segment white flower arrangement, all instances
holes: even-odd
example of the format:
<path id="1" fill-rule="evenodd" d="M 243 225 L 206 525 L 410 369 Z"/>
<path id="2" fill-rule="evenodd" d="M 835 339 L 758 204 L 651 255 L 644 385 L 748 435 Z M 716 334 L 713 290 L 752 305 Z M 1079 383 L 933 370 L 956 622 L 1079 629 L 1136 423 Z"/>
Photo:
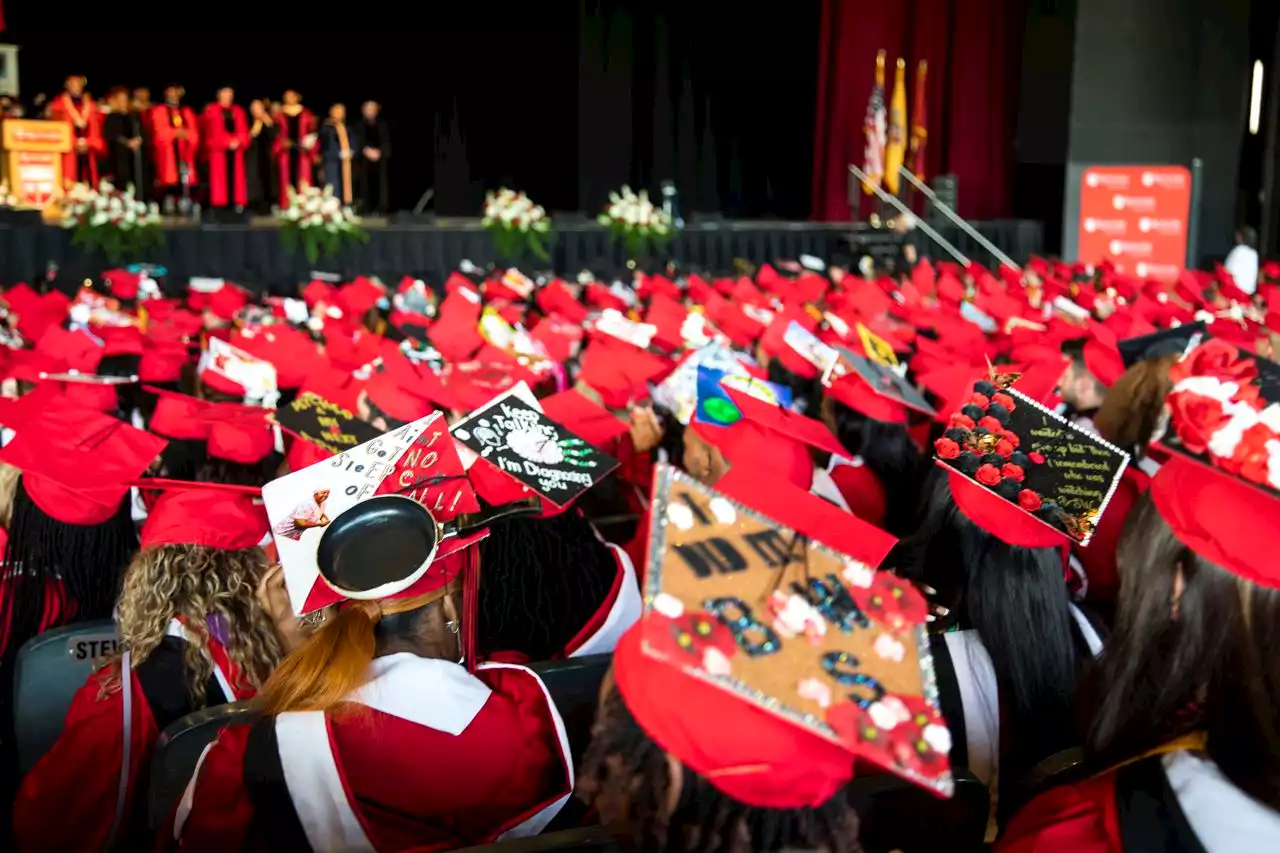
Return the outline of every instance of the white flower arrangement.
<path id="1" fill-rule="evenodd" d="M 635 193 L 625 184 L 618 191 L 609 193 L 609 203 L 597 219 L 598 223 L 608 228 L 613 238 L 623 242 L 629 259 L 633 260 L 663 249 L 677 230 L 671 216 L 663 208 L 652 204 L 645 189 Z"/>
<path id="2" fill-rule="evenodd" d="M 90 251 L 99 250 L 113 262 L 129 256 L 137 257 L 163 246 L 163 234 L 160 228 L 161 218 L 158 205 L 136 197 L 132 186 L 122 191 L 117 189 L 109 181 L 102 181 L 96 189 L 87 184 L 77 183 L 68 190 L 61 203 L 62 227 L 73 232 L 72 244 L 86 246 Z"/>
<path id="3" fill-rule="evenodd" d="M 500 255 L 511 260 L 518 260 L 526 251 L 545 261 L 550 257 L 545 247 L 551 238 L 552 221 L 542 206 L 536 204 L 524 193 L 504 188 L 486 194 L 481 223 L 482 227 L 490 232 Z"/>
<path id="4" fill-rule="evenodd" d="M 336 253 L 348 244 L 368 242 L 368 233 L 361 226 L 362 219 L 347 205 L 334 195 L 331 187 L 320 188 L 304 184 L 297 190 L 290 188 L 286 206 L 275 211 L 275 219 L 280 225 L 281 240 L 289 250 L 301 244 L 309 262 L 313 263 L 321 256 Z"/>

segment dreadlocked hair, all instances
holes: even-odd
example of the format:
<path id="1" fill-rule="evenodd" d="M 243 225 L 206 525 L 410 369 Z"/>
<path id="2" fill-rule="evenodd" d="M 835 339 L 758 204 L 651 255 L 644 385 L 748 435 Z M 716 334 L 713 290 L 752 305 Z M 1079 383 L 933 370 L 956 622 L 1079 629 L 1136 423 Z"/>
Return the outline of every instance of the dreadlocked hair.
<path id="1" fill-rule="evenodd" d="M 905 535 L 912 530 L 918 502 L 919 484 L 920 453 L 912 440 L 905 424 L 884 422 L 871 418 L 832 398 L 837 439 L 848 452 L 861 458 L 864 463 L 876 476 L 885 491 L 886 501 L 885 530 L 899 536 Z"/>
<path id="2" fill-rule="evenodd" d="M 490 535 L 479 544 L 482 571 L 479 598 L 478 647 L 482 658 L 501 651 L 519 651 L 535 662 L 562 656 L 566 645 L 578 635 L 604 603 L 617 577 L 618 565 L 611 549 L 597 538 L 593 529 L 575 506 L 552 518 L 516 518 L 494 526 Z"/>
<path id="3" fill-rule="evenodd" d="M 259 488 L 276 478 L 278 469 L 284 458 L 273 450 L 257 463 L 243 463 L 209 456 L 198 466 L 194 479 L 199 482 L 205 482 Z"/>
<path id="4" fill-rule="evenodd" d="M 269 566 L 265 555 L 258 547 L 231 551 L 190 544 L 170 544 L 141 550 L 127 567 L 118 606 L 117 626 L 123 650 L 130 652 L 134 668 L 144 661 L 160 646 L 172 618 L 181 617 L 187 630 L 182 659 L 188 676 L 187 689 L 196 707 L 205 706 L 205 687 L 214 669 L 205 652 L 210 638 L 210 619 L 226 627 L 225 648 L 245 684 L 259 690 L 282 657 L 282 649 L 272 621 L 257 602 L 256 587 Z M 118 658 L 115 672 L 104 686 L 104 693 L 120 688 Z"/>
<path id="5" fill-rule="evenodd" d="M 47 608 L 56 613 L 55 624 L 109 618 L 120 590 L 122 573 L 138 546 L 138 537 L 132 520 L 128 495 L 122 500 L 114 516 L 97 525 L 67 524 L 48 515 L 33 502 L 19 476 L 14 494 L 8 544 L 3 559 L 3 575 L 9 585 L 9 626 L 3 638 L 5 650 L 16 650 L 23 642 L 51 625 L 42 625 Z M 58 601 L 50 607 L 49 597 Z"/>
<path id="6" fill-rule="evenodd" d="M 600 809 L 605 821 L 613 820 L 610 812 L 625 804 L 626 828 L 630 835 L 632 848 L 639 853 L 741 853 L 805 849 L 836 853 L 860 853 L 858 816 L 841 790 L 819 807 L 783 810 L 758 808 L 733 800 L 688 767 L 683 768 L 681 787 L 669 815 L 671 775 L 668 754 L 642 730 L 615 687 L 603 699 L 591 742 L 584 756 L 577 780 L 577 794 L 583 801 Z"/>

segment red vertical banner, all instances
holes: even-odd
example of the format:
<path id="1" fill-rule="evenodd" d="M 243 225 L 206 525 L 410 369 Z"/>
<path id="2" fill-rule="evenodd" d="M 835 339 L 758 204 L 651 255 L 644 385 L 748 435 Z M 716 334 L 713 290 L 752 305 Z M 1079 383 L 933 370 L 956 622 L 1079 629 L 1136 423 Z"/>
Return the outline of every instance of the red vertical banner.
<path id="1" fill-rule="evenodd" d="M 1087 265 L 1110 261 L 1123 273 L 1143 278 L 1172 279 L 1185 267 L 1190 209 L 1191 177 L 1189 170 L 1180 166 L 1107 166 L 1087 168 L 1081 178 L 1080 212 L 1077 259 Z"/>

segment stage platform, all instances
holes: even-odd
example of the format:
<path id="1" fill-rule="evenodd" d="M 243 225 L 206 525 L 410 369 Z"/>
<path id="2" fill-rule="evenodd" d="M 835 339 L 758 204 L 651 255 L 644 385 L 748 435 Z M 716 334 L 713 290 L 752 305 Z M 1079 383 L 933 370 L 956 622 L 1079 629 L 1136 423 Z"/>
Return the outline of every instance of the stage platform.
<path id="1" fill-rule="evenodd" d="M 310 265 L 301 252 L 286 252 L 270 219 L 244 225 L 176 224 L 165 227 L 165 246 L 147 261 L 164 265 L 172 277 L 208 276 L 226 278 L 256 289 L 288 294 L 315 269 L 351 276 L 370 273 L 392 280 L 408 273 L 438 283 L 465 258 L 480 266 L 497 259 L 490 237 L 477 219 L 440 219 L 429 222 L 405 224 L 384 220 L 368 220 L 369 242 Z M 715 271 L 731 269 L 735 257 L 757 262 L 810 254 L 827 260 L 865 232 L 866 226 L 842 223 L 704 220 L 690 225 L 670 242 L 667 253 L 681 263 Z M 0 226 L 0 283 L 5 286 L 42 276 L 52 262 L 66 275 L 93 275 L 106 266 L 105 259 L 87 256 L 81 248 L 71 245 L 70 233 L 54 226 L 11 222 Z M 534 268 L 550 267 L 560 274 L 573 275 L 583 269 L 619 268 L 625 259 L 621 247 L 611 242 L 605 229 L 590 221 L 557 225 L 549 263 L 531 264 Z M 980 232 L 1020 263 L 1043 246 L 1042 226 L 1035 221 L 1008 220 L 974 223 Z M 941 227 L 942 235 L 977 261 L 991 264 L 991 259 L 955 227 Z M 947 257 L 937 248 L 929 250 L 932 257 Z"/>

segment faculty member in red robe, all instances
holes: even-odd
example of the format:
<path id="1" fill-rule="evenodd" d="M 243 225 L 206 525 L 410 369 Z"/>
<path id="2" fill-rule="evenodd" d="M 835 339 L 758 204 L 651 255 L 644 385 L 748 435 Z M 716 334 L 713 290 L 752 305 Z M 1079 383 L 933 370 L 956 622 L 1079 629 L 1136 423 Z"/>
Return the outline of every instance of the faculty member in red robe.
<path id="1" fill-rule="evenodd" d="M 302 104 L 300 94 L 295 90 L 287 90 L 284 94 L 284 101 L 276 117 L 277 134 L 274 144 L 274 151 L 277 159 L 279 179 L 279 202 L 282 208 L 287 205 L 289 188 L 296 189 L 301 185 L 313 183 L 313 169 L 316 152 L 318 127 L 315 115 Z"/>
<path id="2" fill-rule="evenodd" d="M 117 617 L 124 655 L 92 675 L 74 698 L 59 740 L 24 779 L 16 803 L 14 824 L 19 850 L 107 849 L 115 823 L 115 849 L 144 849 L 149 843 L 145 802 L 152 754 L 159 734 L 171 723 L 198 708 L 250 698 L 280 657 L 280 646 L 271 621 L 254 594 L 269 566 L 259 544 L 267 534 L 267 516 L 250 491 L 203 486 L 166 491 L 157 501 L 142 530 L 142 548 L 126 571 Z M 128 672 L 130 707 L 127 733 L 121 671 Z M 127 751 L 129 764 L 122 802 L 119 782 Z"/>
<path id="3" fill-rule="evenodd" d="M 196 116 L 192 109 L 181 104 L 183 89 L 178 86 L 170 86 L 165 89 L 164 102 L 152 108 L 151 121 L 153 132 L 154 155 L 157 186 L 163 194 L 172 195 L 181 187 L 184 169 L 189 186 L 197 183 L 196 159 L 199 148 L 199 129 Z"/>
<path id="4" fill-rule="evenodd" d="M 98 158 L 105 154 L 106 148 L 101 131 L 101 118 L 97 105 L 91 96 L 85 92 L 86 78 L 75 74 L 66 78 L 66 90 L 51 103 L 49 110 L 49 119 L 69 123 L 72 132 L 73 149 L 63 155 L 63 179 L 65 188 L 82 181 L 96 187 L 98 181 Z"/>
<path id="5" fill-rule="evenodd" d="M 241 210 L 247 203 L 247 186 L 244 156 L 251 140 L 244 109 L 234 103 L 234 90 L 230 87 L 222 87 L 217 94 L 217 101 L 206 108 L 203 115 L 204 127 L 203 131 L 209 154 L 208 176 L 210 205 L 214 208 L 234 207 Z"/>

